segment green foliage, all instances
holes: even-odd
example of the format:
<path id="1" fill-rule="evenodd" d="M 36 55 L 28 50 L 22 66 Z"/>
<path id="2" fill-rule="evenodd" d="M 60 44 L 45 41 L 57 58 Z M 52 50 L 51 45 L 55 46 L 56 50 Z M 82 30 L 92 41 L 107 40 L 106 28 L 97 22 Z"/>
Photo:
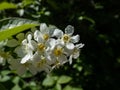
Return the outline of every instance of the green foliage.
<path id="1" fill-rule="evenodd" d="M 1 41 L 8 38 L 9 37 L 10 37 L 16 34 L 26 30 L 33 27 L 37 26 L 38 24 L 33 21 L 24 19 L 16 18 L 11 19 L 13 18 L 10 19 L 1 20 L 0 24 L 1 22 L 3 24 L 5 22 L 6 25 L 4 25 L 1 27 L 0 35 L 1 37 L 0 36 L 0 41 Z M 7 20 L 7 22 L 5 21 Z"/>
<path id="2" fill-rule="evenodd" d="M 43 81 L 42 85 L 45 86 L 53 86 L 55 83 L 55 81 L 53 77 L 47 76 Z"/>
<path id="3" fill-rule="evenodd" d="M 72 79 L 72 78 L 68 76 L 63 75 L 61 76 L 60 76 L 57 82 L 57 83 L 61 84 L 65 84 L 71 81 Z"/>
<path id="4" fill-rule="evenodd" d="M 2 2 L 1 4 L 0 2 L 0 10 L 10 9 L 14 9 L 17 8 L 16 4 L 6 2 Z"/>

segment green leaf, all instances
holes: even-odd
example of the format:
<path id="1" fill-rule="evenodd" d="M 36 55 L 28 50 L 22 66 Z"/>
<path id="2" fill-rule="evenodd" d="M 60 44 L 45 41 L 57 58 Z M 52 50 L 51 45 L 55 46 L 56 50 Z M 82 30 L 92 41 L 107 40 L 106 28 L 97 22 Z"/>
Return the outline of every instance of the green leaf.
<path id="1" fill-rule="evenodd" d="M 11 9 L 17 8 L 17 6 L 15 4 L 6 2 L 2 2 L 1 4 L 0 2 L 0 10 Z"/>
<path id="2" fill-rule="evenodd" d="M 22 90 L 18 84 L 17 84 L 10 90 Z"/>
<path id="3" fill-rule="evenodd" d="M 68 86 L 65 86 L 63 90 L 73 90 L 73 89 L 70 85 L 66 85 Z"/>
<path id="4" fill-rule="evenodd" d="M 57 82 L 57 83 L 61 84 L 65 84 L 71 81 L 73 79 L 71 77 L 63 75 L 64 76 L 60 76 L 60 77 Z"/>
<path id="5" fill-rule="evenodd" d="M 46 76 L 48 77 L 44 79 L 42 85 L 45 86 L 53 86 L 55 82 L 54 78 L 49 76 Z"/>
<path id="6" fill-rule="evenodd" d="M 55 86 L 55 90 L 62 90 L 62 86 L 60 84 L 56 84 Z"/>
<path id="7" fill-rule="evenodd" d="M 1 30 L 0 28 L 1 32 L 0 30 L 0 41 L 1 41 L 10 37 L 16 34 L 26 30 L 28 29 L 39 25 L 38 22 L 33 21 L 31 20 L 19 18 L 10 18 L 6 19 L 0 21 L 1 28 L 0 26 Z"/>
<path id="8" fill-rule="evenodd" d="M 6 75 L 10 74 L 12 72 L 9 70 L 3 70 L 2 72 L 1 70 L 1 75 L 5 76 Z"/>

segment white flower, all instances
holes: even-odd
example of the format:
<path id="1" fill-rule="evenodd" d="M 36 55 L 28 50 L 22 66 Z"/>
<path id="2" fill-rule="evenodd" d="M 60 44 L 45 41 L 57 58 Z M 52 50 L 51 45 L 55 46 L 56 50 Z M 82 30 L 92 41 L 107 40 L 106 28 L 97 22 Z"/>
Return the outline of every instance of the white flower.
<path id="1" fill-rule="evenodd" d="M 23 75 L 28 69 L 34 76 L 37 72 L 35 67 L 34 66 L 34 64 L 33 66 L 31 62 L 27 62 L 23 64 L 20 63 L 21 59 L 13 59 L 9 61 L 10 65 L 10 69 L 14 71 L 20 76 Z"/>
<path id="2" fill-rule="evenodd" d="M 74 43 L 77 43 L 79 40 L 80 36 L 78 35 L 72 36 L 74 32 L 74 27 L 73 27 L 70 25 L 68 25 L 65 29 L 65 35 L 62 30 L 56 29 L 55 30 L 53 34 L 53 36 L 55 36 L 59 39 L 61 39 L 61 43 L 63 43 L 67 49 L 68 49 L 72 50 L 74 47 Z"/>
<path id="3" fill-rule="evenodd" d="M 72 51 L 68 51 L 70 55 L 69 58 L 69 63 L 72 64 L 72 58 L 75 59 L 77 59 L 79 57 L 80 53 L 80 48 L 81 48 L 85 45 L 81 43 L 76 45 L 75 45 L 74 49 Z"/>
<path id="4" fill-rule="evenodd" d="M 48 73 L 52 70 L 51 63 L 52 65 L 51 61 L 50 61 L 43 56 L 40 56 L 39 53 L 38 53 L 34 54 L 34 55 L 32 59 L 33 65 L 37 68 L 35 69 L 39 72 L 44 71 Z"/>
<path id="5" fill-rule="evenodd" d="M 25 54 L 21 61 L 21 63 L 25 63 L 29 60 L 30 60 L 33 55 L 33 51 L 35 50 L 36 46 L 36 42 L 34 40 L 30 40 L 32 39 L 32 35 L 30 33 L 27 37 L 27 39 L 25 39 L 22 41 L 22 45 L 24 46 L 20 47 L 23 51 L 24 49 L 24 54 Z M 18 48 L 17 51 L 18 49 L 18 53 L 22 51 Z"/>
<path id="6" fill-rule="evenodd" d="M 55 63 L 53 63 L 53 68 L 58 67 L 56 66 L 61 66 L 62 65 L 68 61 L 67 58 L 66 54 L 65 56 L 64 47 L 62 45 L 59 44 L 55 45 L 55 47 L 51 50 L 50 55 L 51 59 L 50 60 Z"/>
<path id="7" fill-rule="evenodd" d="M 49 28 L 50 27 L 46 27 L 48 26 L 44 23 L 43 22 L 40 26 L 40 30 L 36 30 L 34 34 L 34 39 L 39 42 L 43 42 L 48 40 L 51 36 L 53 32 L 52 28 L 50 31 Z"/>

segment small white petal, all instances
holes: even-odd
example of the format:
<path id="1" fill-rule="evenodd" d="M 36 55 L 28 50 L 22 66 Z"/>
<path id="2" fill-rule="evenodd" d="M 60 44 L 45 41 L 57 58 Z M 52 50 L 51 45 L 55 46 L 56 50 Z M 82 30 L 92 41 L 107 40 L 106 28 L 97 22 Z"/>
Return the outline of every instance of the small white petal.
<path id="1" fill-rule="evenodd" d="M 45 44 L 50 47 L 51 51 L 55 46 L 56 44 L 56 40 L 54 39 L 49 39 L 47 43 Z"/>
<path id="2" fill-rule="evenodd" d="M 74 27 L 70 25 L 68 25 L 65 29 L 65 34 L 73 35 L 72 34 L 74 33 Z"/>
<path id="3" fill-rule="evenodd" d="M 78 44 L 74 47 L 79 48 L 83 48 L 84 46 L 85 45 L 81 43 L 79 44 Z"/>
<path id="4" fill-rule="evenodd" d="M 69 58 L 69 63 L 72 64 L 72 60 L 73 56 L 71 54 Z"/>
<path id="5" fill-rule="evenodd" d="M 78 35 L 71 37 L 71 41 L 74 43 L 75 43 L 79 42 L 80 38 L 80 36 Z"/>
<path id="6" fill-rule="evenodd" d="M 24 64 L 25 63 L 33 56 L 31 55 L 33 54 L 29 53 L 23 57 L 20 63 Z"/>
<path id="7" fill-rule="evenodd" d="M 40 31 L 43 33 L 47 33 L 48 32 L 47 25 L 44 23 L 43 22 L 40 26 Z"/>
<path id="8" fill-rule="evenodd" d="M 55 29 L 53 33 L 53 37 L 54 36 L 58 38 L 62 37 L 63 35 L 63 31 L 59 29 Z"/>
<path id="9" fill-rule="evenodd" d="M 32 38 L 32 35 L 30 34 L 29 33 L 27 37 L 28 41 L 29 42 L 30 42 Z"/>
<path id="10" fill-rule="evenodd" d="M 80 50 L 76 51 L 73 55 L 73 58 L 76 59 L 78 58 L 80 54 Z"/>
<path id="11" fill-rule="evenodd" d="M 23 45 L 26 45 L 27 43 L 27 39 L 24 39 L 22 42 Z"/>
<path id="12" fill-rule="evenodd" d="M 37 29 L 34 33 L 34 39 L 37 41 L 38 38 L 40 33 Z"/>
<path id="13" fill-rule="evenodd" d="M 67 62 L 68 61 L 66 56 L 65 55 L 61 55 L 58 59 L 61 65 Z"/>
<path id="14" fill-rule="evenodd" d="M 67 49 L 72 50 L 73 50 L 75 46 L 74 45 L 73 43 L 67 43 L 66 46 Z"/>

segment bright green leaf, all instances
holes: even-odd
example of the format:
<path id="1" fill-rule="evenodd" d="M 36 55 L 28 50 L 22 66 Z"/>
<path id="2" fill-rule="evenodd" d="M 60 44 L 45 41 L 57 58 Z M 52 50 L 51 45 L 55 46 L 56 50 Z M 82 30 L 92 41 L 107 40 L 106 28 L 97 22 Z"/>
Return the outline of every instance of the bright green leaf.
<path id="1" fill-rule="evenodd" d="M 73 79 L 71 77 L 63 75 L 64 76 L 62 76 L 58 79 L 57 83 L 61 84 L 65 84 L 71 81 Z"/>
<path id="2" fill-rule="evenodd" d="M 25 25 L 18 26 L 11 29 L 8 29 L 0 31 L 0 41 L 1 41 L 8 38 L 8 37 L 12 37 L 11 36 L 23 31 L 30 28 L 37 26 L 37 24 L 23 24 Z"/>
<path id="3" fill-rule="evenodd" d="M 15 4 L 6 2 L 2 2 L 1 4 L 0 2 L 0 10 L 11 9 L 17 8 L 17 6 Z"/>

